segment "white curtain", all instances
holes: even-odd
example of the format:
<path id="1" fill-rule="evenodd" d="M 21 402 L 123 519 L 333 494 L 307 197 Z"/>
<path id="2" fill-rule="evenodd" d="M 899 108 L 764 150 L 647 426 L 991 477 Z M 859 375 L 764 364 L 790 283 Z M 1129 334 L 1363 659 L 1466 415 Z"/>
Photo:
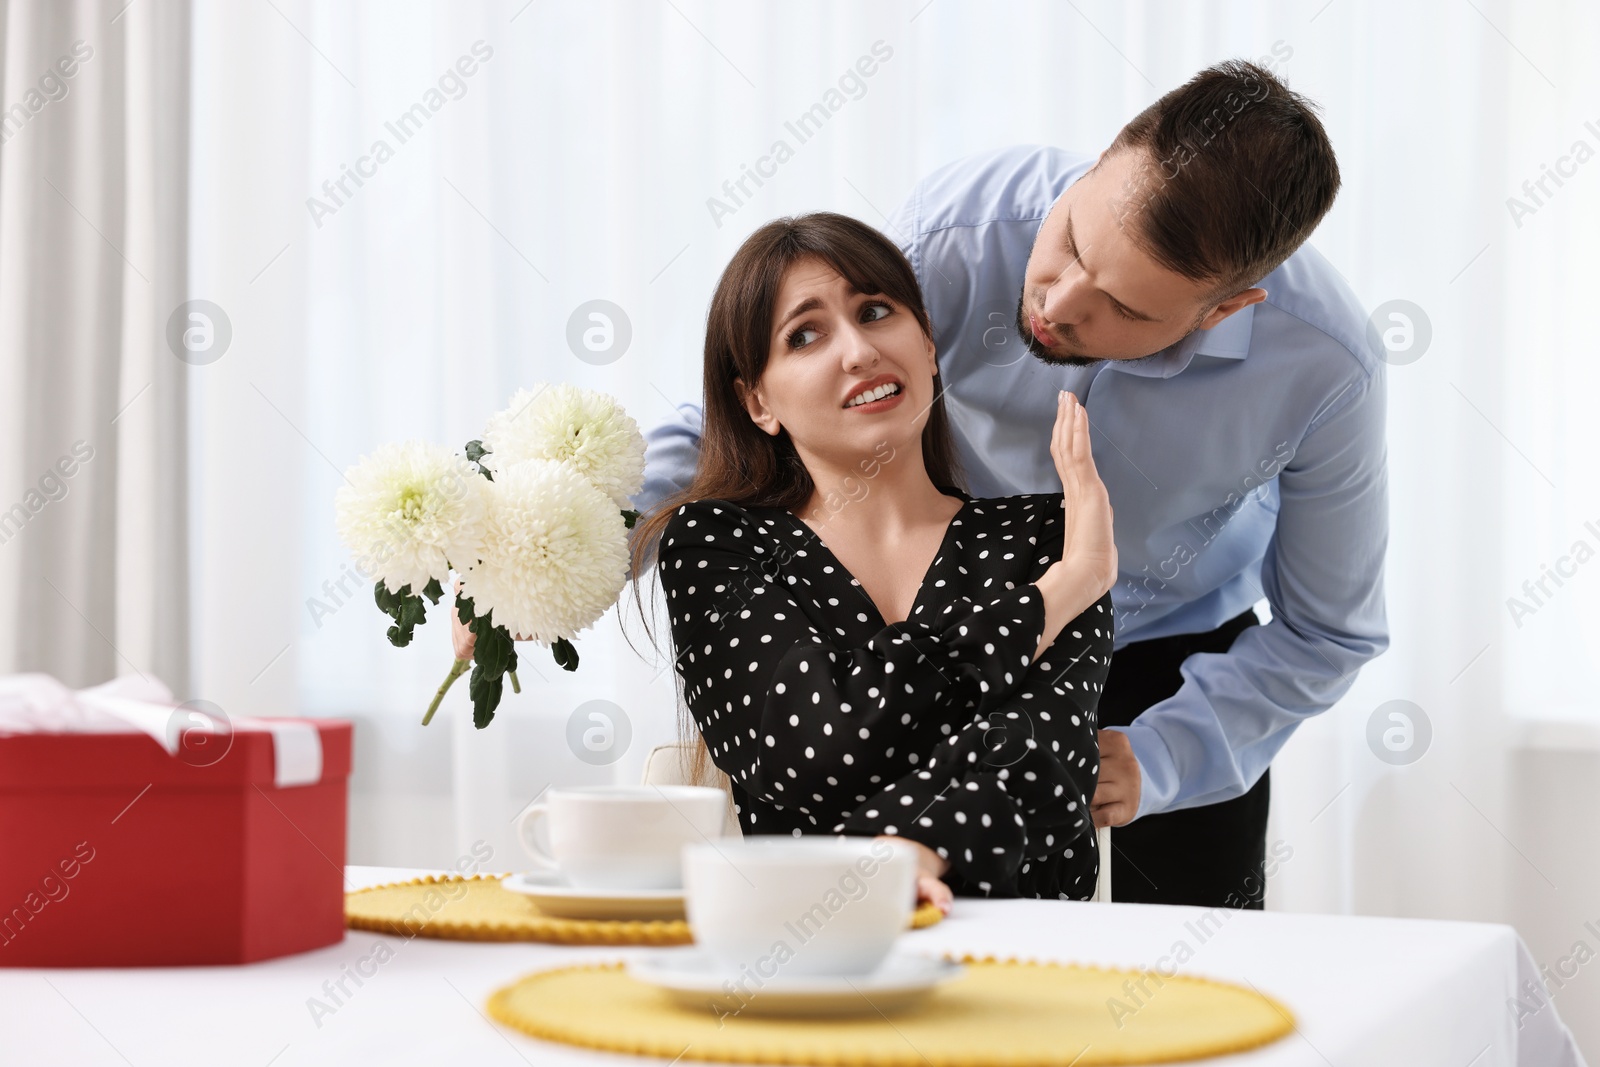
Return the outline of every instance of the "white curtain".
<path id="1" fill-rule="evenodd" d="M 185 394 L 189 364 L 167 343 L 168 322 L 186 301 L 189 8 L 177 0 L 150 0 L 128 9 L 121 3 L 0 3 L 0 280 L 0 590 L 0 672 L 44 670 L 79 686 L 127 672 L 159 677 L 181 693 L 189 684 Z"/>
<path id="2" fill-rule="evenodd" d="M 609 390 L 647 427 L 696 394 L 703 311 L 717 275 L 745 233 L 775 215 L 827 207 L 880 224 L 921 174 L 968 152 L 1024 141 L 1098 150 L 1143 105 L 1219 58 L 1291 53 L 1276 69 L 1319 103 L 1340 157 L 1345 189 L 1314 240 L 1371 309 L 1403 299 L 1414 345 L 1389 368 L 1392 532 L 1387 591 L 1394 643 L 1337 708 L 1304 728 L 1276 763 L 1271 834 L 1293 846 L 1269 890 L 1270 907 L 1518 922 L 1542 964 L 1570 951 L 1600 876 L 1567 845 L 1594 837 L 1592 671 L 1600 645 L 1600 564 L 1560 563 L 1582 538 L 1600 548 L 1589 429 L 1597 375 L 1584 309 L 1595 289 L 1600 123 L 1592 54 L 1600 29 L 1593 4 L 1559 2 L 1052 3 L 728 4 L 683 0 L 581 4 L 211 3 L 195 8 L 192 290 L 227 309 L 235 336 L 225 357 L 191 372 L 196 694 L 244 711 L 350 715 L 359 721 L 353 861 L 446 864 L 482 837 L 515 866 L 508 822 L 547 783 L 633 777 L 648 745 L 673 735 L 672 679 L 630 651 L 613 616 L 579 642 L 585 666 L 570 676 L 530 651 L 521 694 L 486 732 L 469 727 L 462 693 L 427 731 L 415 721 L 450 657 L 444 625 L 425 626 L 412 649 L 394 650 L 332 533 L 331 503 L 342 469 L 380 442 L 416 435 L 461 445 L 516 388 L 544 378 Z M 729 214 L 708 208 L 813 105 L 879 42 L 892 53 L 827 123 Z M 569 716 L 588 700 L 614 701 L 634 727 L 628 755 L 608 766 L 580 761 L 566 743 Z M 570 316 L 591 299 L 616 303 L 632 326 L 629 349 L 609 364 L 581 360 L 566 343 Z M 1404 766 L 1381 761 L 1367 737 L 1373 713 L 1395 700 L 1422 710 L 1431 733 L 1424 756 Z M 1572 572 L 1525 618 L 1506 605 L 1546 564 Z M 1546 164 L 1565 173 L 1528 215 L 1506 205 Z M 1584 1038 L 1580 996 L 1600 1006 L 1592 978 L 1557 995 Z"/>

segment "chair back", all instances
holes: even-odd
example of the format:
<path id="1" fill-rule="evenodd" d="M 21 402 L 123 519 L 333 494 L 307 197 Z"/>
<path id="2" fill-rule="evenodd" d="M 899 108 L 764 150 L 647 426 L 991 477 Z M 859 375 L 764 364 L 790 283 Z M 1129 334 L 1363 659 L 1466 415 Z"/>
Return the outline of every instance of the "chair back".
<path id="1" fill-rule="evenodd" d="M 725 835 L 737 839 L 742 839 L 742 832 L 733 804 L 733 799 L 727 776 L 715 767 L 708 759 L 703 774 L 697 780 L 692 773 L 692 760 L 695 746 L 684 741 L 655 746 L 647 756 L 642 775 L 642 785 L 692 785 L 723 789 L 727 797 Z"/>

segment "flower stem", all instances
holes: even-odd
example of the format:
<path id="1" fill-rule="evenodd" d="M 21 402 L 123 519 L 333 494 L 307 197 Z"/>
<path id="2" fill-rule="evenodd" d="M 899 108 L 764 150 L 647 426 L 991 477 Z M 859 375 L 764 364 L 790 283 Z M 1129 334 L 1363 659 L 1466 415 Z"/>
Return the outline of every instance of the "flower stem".
<path id="1" fill-rule="evenodd" d="M 452 668 L 438 689 L 422 720 L 422 725 L 427 726 L 430 722 L 442 700 L 457 678 L 466 671 L 471 663 L 471 659 L 455 659 Z"/>
<path id="2" fill-rule="evenodd" d="M 521 690 L 519 681 L 515 671 L 509 671 L 509 675 L 514 694 L 520 694 Z"/>

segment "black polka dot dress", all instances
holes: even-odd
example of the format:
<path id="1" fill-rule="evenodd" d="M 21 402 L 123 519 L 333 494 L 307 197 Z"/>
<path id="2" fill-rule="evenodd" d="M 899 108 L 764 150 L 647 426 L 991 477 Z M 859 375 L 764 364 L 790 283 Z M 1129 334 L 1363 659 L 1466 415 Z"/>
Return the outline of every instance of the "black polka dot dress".
<path id="1" fill-rule="evenodd" d="M 1037 662 L 1032 659 L 1044 626 L 1044 603 L 1032 581 L 1061 555 L 1063 535 L 1060 494 L 980 499 L 946 488 L 962 500 L 905 621 L 888 626 L 862 588 L 809 526 L 788 511 L 704 500 L 680 507 L 663 531 L 658 560 L 685 699 L 718 768 L 728 774 L 745 834 L 895 834 L 924 843 L 951 862 L 945 880 L 957 894 L 1086 899 L 1094 892 L 1098 860 L 1089 808 L 1098 773 L 1095 712 L 1112 654 L 1113 618 L 1109 593 L 1068 624 Z"/>

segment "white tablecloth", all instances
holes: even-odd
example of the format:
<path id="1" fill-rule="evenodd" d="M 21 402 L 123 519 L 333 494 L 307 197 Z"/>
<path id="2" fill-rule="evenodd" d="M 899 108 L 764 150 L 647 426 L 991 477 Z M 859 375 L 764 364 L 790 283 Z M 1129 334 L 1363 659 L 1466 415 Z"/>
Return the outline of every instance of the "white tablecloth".
<path id="1" fill-rule="evenodd" d="M 1520 1032 L 1509 1004 L 1534 967 L 1513 928 L 1501 925 L 1106 904 L 961 900 L 944 923 L 907 935 L 906 947 L 928 952 L 975 952 L 1126 967 L 1153 966 L 1185 943 L 1194 955 L 1180 971 L 1255 985 L 1292 1006 L 1299 1032 L 1254 1053 L 1207 1061 L 1220 1067 L 1427 1067 L 1577 1067 L 1583 1062 L 1551 1005 L 1525 1020 Z M 0 969 L 0 1064 L 132 1067 L 458 1064 L 491 1065 L 640 1064 L 640 1059 L 539 1042 L 491 1023 L 482 1008 L 492 990 L 527 972 L 583 960 L 620 958 L 650 949 L 576 948 L 527 944 L 483 944 L 389 937 L 353 931 L 340 944 L 312 953 L 243 967 L 128 970 Z M 351 867 L 352 887 L 398 880 L 425 872 Z M 393 955 L 358 986 L 351 977 L 358 960 L 379 958 L 382 941 Z"/>

